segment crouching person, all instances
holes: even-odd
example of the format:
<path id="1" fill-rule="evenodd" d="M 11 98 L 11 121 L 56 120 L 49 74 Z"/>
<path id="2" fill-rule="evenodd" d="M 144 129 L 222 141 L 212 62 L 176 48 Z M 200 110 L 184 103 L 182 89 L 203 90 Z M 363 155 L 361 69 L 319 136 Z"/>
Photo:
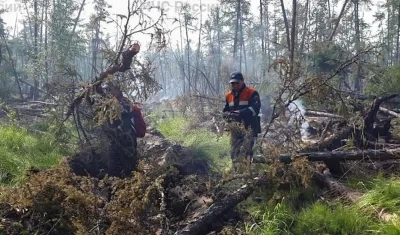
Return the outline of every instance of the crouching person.
<path id="1" fill-rule="evenodd" d="M 123 96 L 122 92 L 118 87 L 118 86 L 112 83 L 107 83 L 103 88 L 104 92 L 113 96 L 113 98 L 117 99 L 122 108 L 121 118 L 107 123 L 105 130 L 106 134 L 110 140 L 112 159 L 110 168 L 113 175 L 119 175 L 123 177 L 130 176 L 131 172 L 137 169 L 137 138 L 143 137 L 146 131 L 146 125 L 144 121 L 139 108 L 132 104 L 130 100 Z"/>

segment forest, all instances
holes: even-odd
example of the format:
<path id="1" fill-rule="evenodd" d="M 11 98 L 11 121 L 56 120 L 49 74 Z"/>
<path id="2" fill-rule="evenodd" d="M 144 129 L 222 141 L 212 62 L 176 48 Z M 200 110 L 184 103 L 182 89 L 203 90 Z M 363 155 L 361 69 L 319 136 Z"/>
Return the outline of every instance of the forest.
<path id="1" fill-rule="evenodd" d="M 0 234 L 118 234 L 203 235 L 358 234 L 400 235 L 400 0 L 371 1 L 367 0 L 219 0 L 177 1 L 127 0 L 116 2 L 101 0 L 17 0 L 0 6 Z M 252 157 L 247 154 L 244 147 L 239 149 L 239 163 L 233 163 L 231 156 L 234 133 L 243 132 L 251 140 L 242 125 L 227 119 L 223 110 L 231 90 L 230 78 L 234 72 L 242 72 L 246 86 L 254 88 L 258 92 L 261 105 L 258 115 L 261 127 L 255 139 Z M 134 128 L 129 138 L 121 134 L 124 128 Z M 19 16 L 11 20 L 10 12 Z"/>

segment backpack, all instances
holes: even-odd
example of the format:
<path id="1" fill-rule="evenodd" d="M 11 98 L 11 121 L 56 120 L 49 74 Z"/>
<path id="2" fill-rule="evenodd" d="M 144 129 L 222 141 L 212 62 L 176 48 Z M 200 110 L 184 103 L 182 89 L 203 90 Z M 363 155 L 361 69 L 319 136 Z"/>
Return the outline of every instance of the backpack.
<path id="1" fill-rule="evenodd" d="M 136 137 L 141 138 L 142 138 L 145 136 L 146 132 L 146 124 L 143 117 L 141 112 L 141 108 L 136 105 L 136 106 L 133 107 L 132 112 L 135 115 L 133 115 L 136 134 Z"/>

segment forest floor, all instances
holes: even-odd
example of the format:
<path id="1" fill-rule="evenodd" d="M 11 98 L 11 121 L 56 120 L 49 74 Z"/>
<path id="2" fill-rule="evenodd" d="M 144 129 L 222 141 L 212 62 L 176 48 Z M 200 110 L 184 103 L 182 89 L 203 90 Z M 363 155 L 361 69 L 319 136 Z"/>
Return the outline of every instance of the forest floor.
<path id="1" fill-rule="evenodd" d="M 81 173 L 79 164 L 71 164 L 72 157 L 78 158 L 82 164 L 98 163 L 93 158 L 105 157 L 100 153 L 88 150 L 76 153 L 76 146 L 71 146 L 67 141 L 74 136 L 73 130 L 65 134 L 65 145 L 54 138 L 55 129 L 44 120 L 33 122 L 26 128 L 17 127 L 15 123 L 0 125 L 0 200 L 0 234 L 175 234 L 195 234 L 183 231 L 190 225 L 198 226 L 197 234 L 400 234 L 400 189 L 399 164 L 394 160 L 389 166 L 373 167 L 366 160 L 340 163 L 346 171 L 339 177 L 321 173 L 318 181 L 315 172 L 322 172 L 324 164 L 320 162 L 310 162 L 302 158 L 289 164 L 275 163 L 253 163 L 251 167 L 238 174 L 232 173 L 229 155 L 229 133 L 216 131 L 218 127 L 212 119 L 197 120 L 177 114 L 164 115 L 154 110 L 147 117 L 152 126 L 146 136 L 139 140 L 139 169 L 130 179 L 106 176 L 99 177 Z M 251 184 L 263 177 L 262 183 Z M 213 208 L 225 210 L 216 213 Z"/>

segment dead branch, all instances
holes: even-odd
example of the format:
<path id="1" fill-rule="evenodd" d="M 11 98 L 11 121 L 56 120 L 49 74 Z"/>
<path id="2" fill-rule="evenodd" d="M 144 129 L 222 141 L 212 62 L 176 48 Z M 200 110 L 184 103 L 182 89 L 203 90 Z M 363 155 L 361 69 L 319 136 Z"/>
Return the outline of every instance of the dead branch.
<path id="1" fill-rule="evenodd" d="M 348 5 L 349 0 L 345 0 L 345 2 L 344 2 L 339 15 L 337 19 L 336 20 L 335 25 L 331 34 L 328 40 L 331 41 L 332 41 L 333 38 L 336 32 L 339 25 L 341 19 L 345 11 L 346 7 L 347 3 Z"/>
<path id="2" fill-rule="evenodd" d="M 93 89 L 98 93 L 103 94 L 103 92 L 101 88 L 101 84 L 107 77 L 108 76 L 113 74 L 117 72 L 124 72 L 130 69 L 131 68 L 130 66 L 132 62 L 134 56 L 138 53 L 137 48 L 137 44 L 132 44 L 127 50 L 122 53 L 122 61 L 120 64 L 109 67 L 106 71 L 102 72 L 99 76 L 95 81 L 95 82 L 86 87 L 73 101 L 69 106 L 68 111 L 64 120 L 67 120 L 71 115 L 74 111 L 77 105 L 79 105 L 85 97 L 88 91 L 88 90 Z"/>
<path id="3" fill-rule="evenodd" d="M 368 48 L 363 51 L 353 56 L 344 62 L 340 64 L 334 72 L 328 76 L 324 76 L 321 78 L 321 82 L 316 85 L 311 84 L 307 83 L 303 83 L 299 86 L 294 89 L 290 89 L 289 85 L 293 83 L 287 79 L 288 78 L 284 79 L 283 84 L 282 83 L 283 88 L 279 90 L 277 98 L 275 103 L 272 109 L 272 115 L 269 122 L 266 126 L 263 136 L 264 139 L 269 131 L 272 124 L 281 114 L 287 108 L 291 105 L 290 104 L 302 97 L 316 90 L 321 88 L 322 86 L 326 86 L 330 80 L 331 80 L 337 75 L 350 66 L 358 61 L 359 56 L 371 52 L 373 48 Z M 289 98 L 285 103 L 283 100 L 283 94 L 289 90 Z M 278 108 L 280 110 L 277 112 Z M 273 67 L 274 65 L 270 66 Z"/>
<path id="4" fill-rule="evenodd" d="M 395 149 L 370 150 L 350 151 L 341 151 L 311 152 L 307 152 L 292 154 L 280 154 L 276 159 L 284 163 L 288 163 L 292 162 L 295 158 L 306 157 L 310 161 L 338 161 L 358 160 L 362 160 L 366 159 L 374 161 L 384 161 L 394 159 L 400 159 L 400 147 Z M 258 155 L 253 157 L 253 162 L 258 163 L 270 163 L 274 160 L 272 158 L 266 159 L 262 156 Z"/>
<path id="5" fill-rule="evenodd" d="M 322 117 L 339 118 L 343 118 L 342 116 L 335 114 L 319 111 L 307 110 L 305 113 L 306 116 L 313 116 Z"/>
<path id="6" fill-rule="evenodd" d="M 301 150 L 301 152 L 309 152 L 325 150 L 325 149 L 332 150 L 334 149 L 342 146 L 342 142 L 343 140 L 348 138 L 353 132 L 354 134 L 354 128 L 352 127 L 345 127 L 345 128 L 329 137 L 307 147 Z"/>
<path id="7" fill-rule="evenodd" d="M 316 180 L 320 182 L 328 188 L 331 192 L 333 194 L 336 196 L 339 196 L 348 201 L 354 203 L 358 201 L 361 197 L 362 195 L 361 193 L 350 190 L 345 186 L 341 183 L 331 177 L 330 172 L 326 170 L 323 174 L 319 172 L 314 172 L 314 176 Z"/>
<path id="8" fill-rule="evenodd" d="M 251 181 L 244 185 L 233 193 L 227 196 L 223 199 L 211 205 L 200 217 L 195 220 L 191 222 L 182 229 L 174 233 L 174 235 L 194 235 L 205 234 L 210 227 L 210 225 L 222 215 L 233 208 L 239 203 L 244 200 L 252 194 L 256 185 L 257 186 L 262 182 L 263 182 L 262 178 L 257 177 Z"/>
<path id="9" fill-rule="evenodd" d="M 38 104 L 52 106 L 57 106 L 59 105 L 55 103 L 51 103 L 40 101 L 28 101 L 24 103 L 29 104 Z"/>
<path id="10" fill-rule="evenodd" d="M 388 109 L 381 107 L 379 107 L 379 111 L 381 111 L 392 116 L 397 117 L 395 118 L 400 118 L 400 114 Z"/>
<path id="11" fill-rule="evenodd" d="M 384 102 L 388 100 L 392 99 L 398 96 L 398 94 L 392 94 L 392 95 L 376 98 L 372 103 L 370 108 L 368 112 L 364 117 L 364 130 L 371 132 L 372 132 L 376 117 L 377 113 L 380 108 L 380 105 Z"/>

